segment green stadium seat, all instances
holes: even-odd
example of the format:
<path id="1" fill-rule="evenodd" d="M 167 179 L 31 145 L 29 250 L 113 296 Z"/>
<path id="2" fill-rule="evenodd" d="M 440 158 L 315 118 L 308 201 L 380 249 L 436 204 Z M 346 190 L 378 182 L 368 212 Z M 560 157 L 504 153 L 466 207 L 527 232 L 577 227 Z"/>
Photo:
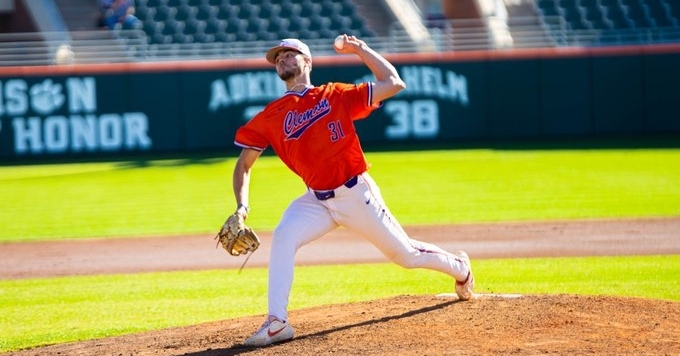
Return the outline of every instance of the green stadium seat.
<path id="1" fill-rule="evenodd" d="M 185 43 L 192 40 L 202 42 L 213 40 L 217 42 L 238 40 L 259 41 L 270 41 L 277 38 L 297 36 L 308 38 L 333 38 L 336 34 L 345 32 L 361 36 L 371 36 L 370 32 L 365 25 L 363 19 L 356 15 L 354 4 L 351 0 L 195 0 L 139 0 L 138 15 L 144 23 L 143 29 L 149 37 L 151 42 L 166 43 L 169 35 L 173 40 Z M 203 32 L 193 34 L 182 32 L 183 36 L 175 35 L 176 22 L 185 23 L 189 26 L 195 20 L 203 21 Z M 147 25 L 146 21 L 164 23 L 162 32 L 155 30 L 157 26 Z"/>

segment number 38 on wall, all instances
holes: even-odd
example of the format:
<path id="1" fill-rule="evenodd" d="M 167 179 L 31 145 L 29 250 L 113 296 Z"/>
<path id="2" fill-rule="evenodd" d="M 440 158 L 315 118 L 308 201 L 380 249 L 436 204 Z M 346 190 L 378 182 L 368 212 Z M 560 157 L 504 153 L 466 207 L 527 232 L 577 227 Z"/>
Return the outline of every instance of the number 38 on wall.
<path id="1" fill-rule="evenodd" d="M 439 110 L 437 102 L 433 100 L 415 100 L 410 102 L 402 100 L 393 100 L 386 103 L 384 109 L 387 115 L 392 118 L 392 124 L 387 127 L 385 131 L 386 138 L 391 139 L 422 138 L 435 138 L 439 133 Z"/>

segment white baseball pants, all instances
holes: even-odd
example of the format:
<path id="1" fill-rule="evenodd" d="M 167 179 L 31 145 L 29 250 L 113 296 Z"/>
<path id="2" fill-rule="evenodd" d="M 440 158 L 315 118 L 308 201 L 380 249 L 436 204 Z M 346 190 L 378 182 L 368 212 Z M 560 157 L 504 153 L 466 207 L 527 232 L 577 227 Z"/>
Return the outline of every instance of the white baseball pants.
<path id="1" fill-rule="evenodd" d="M 287 320 L 287 309 L 294 273 L 294 260 L 296 252 L 301 246 L 311 242 L 338 227 L 343 226 L 365 238 L 374 245 L 391 261 L 405 268 L 424 268 L 443 272 L 459 280 L 464 280 L 468 273 L 468 267 L 459 259 L 435 245 L 411 239 L 392 215 L 383 200 L 379 188 L 367 172 L 358 177 L 358 183 L 350 189 L 343 185 L 335 190 L 335 197 L 325 200 L 319 200 L 311 189 L 290 203 L 285 211 L 280 222 L 274 231 L 269 264 L 268 300 L 269 314 L 283 320 Z"/>

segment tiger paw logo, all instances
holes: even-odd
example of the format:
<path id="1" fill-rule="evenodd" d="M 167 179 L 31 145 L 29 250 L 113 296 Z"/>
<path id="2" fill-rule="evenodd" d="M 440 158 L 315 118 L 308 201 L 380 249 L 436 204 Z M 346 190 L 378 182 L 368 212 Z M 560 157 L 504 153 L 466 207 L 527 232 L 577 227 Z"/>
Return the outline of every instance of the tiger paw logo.
<path id="1" fill-rule="evenodd" d="M 36 84 L 30 89 L 31 107 L 36 113 L 44 115 L 51 113 L 62 107 L 66 99 L 63 93 L 63 88 L 61 84 L 52 82 L 52 79 L 46 79 L 41 83 Z"/>

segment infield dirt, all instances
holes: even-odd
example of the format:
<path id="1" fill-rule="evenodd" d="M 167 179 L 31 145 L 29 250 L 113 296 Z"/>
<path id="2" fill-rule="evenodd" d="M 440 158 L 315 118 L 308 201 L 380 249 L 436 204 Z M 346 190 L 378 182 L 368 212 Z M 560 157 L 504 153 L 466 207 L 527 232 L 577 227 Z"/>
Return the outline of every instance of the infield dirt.
<path id="1" fill-rule="evenodd" d="M 206 356 L 229 355 L 418 355 L 680 355 L 680 302 L 606 296 L 558 295 L 506 295 L 496 292 L 462 303 L 454 296 L 407 295 L 367 302 L 292 310 L 290 314 L 291 323 L 296 329 L 296 338 L 292 341 L 260 349 L 245 348 L 240 344 L 264 321 L 262 315 L 101 339 L 47 346 L 2 355 L 185 355 Z M 680 218 L 657 219 L 464 225 L 406 228 L 412 237 L 436 243 L 447 249 L 466 249 L 474 259 L 495 257 L 508 258 L 524 257 L 680 254 Z M 0 278 L 11 279 L 45 276 L 215 268 L 238 268 L 242 260 L 225 262 L 223 251 L 215 251 L 215 258 L 200 247 L 204 243 L 214 246 L 210 236 L 138 238 L 3 244 L 0 250 Z M 346 231 L 339 230 L 305 247 L 298 254 L 298 264 L 366 262 L 385 261 L 376 250 Z M 263 266 L 266 262 L 267 253 L 254 254 L 249 266 Z M 270 236 L 263 234 L 263 249 L 269 250 Z M 325 252 L 324 258 L 318 258 L 318 252 Z M 478 284 L 485 277 L 477 275 Z M 195 260 L 194 253 L 203 257 Z"/>

